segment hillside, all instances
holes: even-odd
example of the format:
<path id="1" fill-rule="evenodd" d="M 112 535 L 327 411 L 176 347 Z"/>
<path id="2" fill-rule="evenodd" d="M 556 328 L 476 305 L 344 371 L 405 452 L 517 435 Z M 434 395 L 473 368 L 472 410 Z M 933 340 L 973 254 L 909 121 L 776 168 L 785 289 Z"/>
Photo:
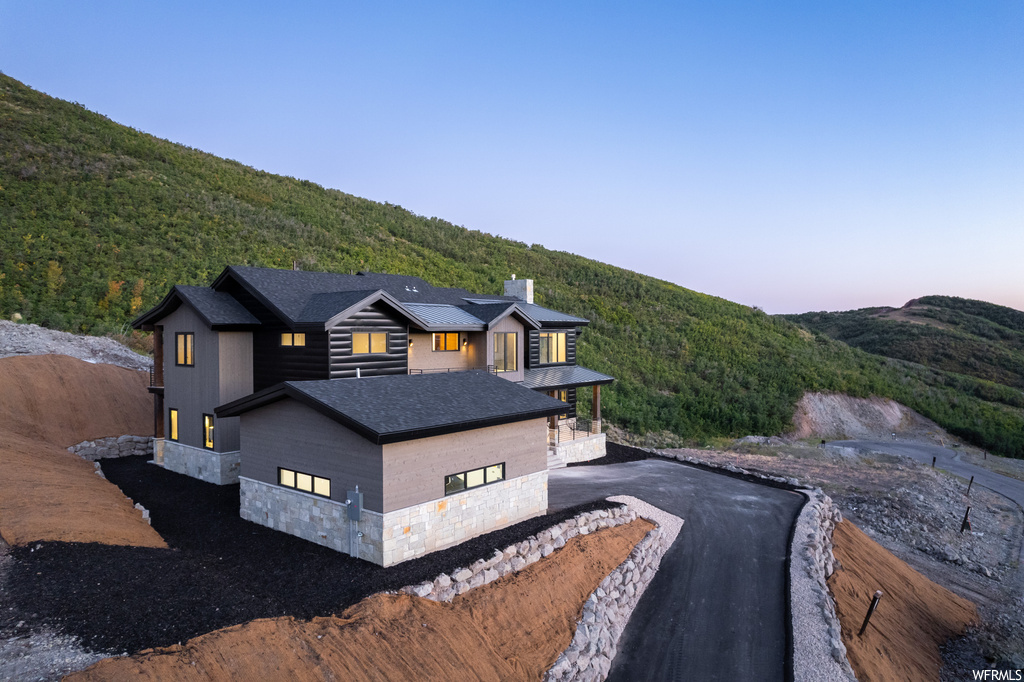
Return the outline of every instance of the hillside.
<path id="1" fill-rule="evenodd" d="M 786 432 L 797 400 L 808 390 L 887 396 L 907 405 L 968 440 L 994 451 L 1024 458 L 1024 395 L 1001 385 L 871 355 L 753 309 L 581 257 L 500 238 L 298 180 L 263 172 L 130 129 L 74 104 L 49 97 L 0 74 L 0 294 L 0 318 L 21 314 L 26 320 L 61 329 L 102 333 L 117 329 L 138 312 L 156 303 L 171 284 L 208 284 L 228 263 L 288 267 L 296 260 L 304 269 L 340 271 L 363 269 L 420 275 L 436 285 L 499 293 L 502 281 L 513 273 L 535 279 L 537 302 L 593 320 L 579 348 L 579 363 L 618 377 L 602 405 L 605 419 L 637 433 L 669 431 L 688 439 Z"/>
<path id="2" fill-rule="evenodd" d="M 835 313 L 819 312 L 785 316 L 790 320 L 812 331 L 818 332 L 868 352 L 921 364 L 943 370 L 967 375 L 1024 390 L 1024 312 L 980 301 L 942 296 L 929 296 L 910 301 L 901 308 L 869 308 Z"/>

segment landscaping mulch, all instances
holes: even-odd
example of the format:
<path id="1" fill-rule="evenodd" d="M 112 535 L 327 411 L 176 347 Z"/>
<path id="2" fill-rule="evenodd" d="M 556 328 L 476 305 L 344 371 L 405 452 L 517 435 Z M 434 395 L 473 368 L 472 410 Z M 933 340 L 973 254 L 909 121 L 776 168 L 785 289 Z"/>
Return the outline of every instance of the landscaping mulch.
<path id="1" fill-rule="evenodd" d="M 239 518 L 239 487 L 209 484 L 148 464 L 145 457 L 130 457 L 102 462 L 106 477 L 151 512 L 152 524 L 172 549 L 113 546 L 90 543 L 43 542 L 13 549 L 5 586 L 7 611 L 0 615 L 0 627 L 11 633 L 48 626 L 62 633 L 77 636 L 88 649 L 122 654 L 174 644 L 216 629 L 264 617 L 291 616 L 304 619 L 335 614 L 371 594 L 428 580 L 489 555 L 582 511 L 615 506 L 605 500 L 538 517 L 403 564 L 386 569 Z"/>

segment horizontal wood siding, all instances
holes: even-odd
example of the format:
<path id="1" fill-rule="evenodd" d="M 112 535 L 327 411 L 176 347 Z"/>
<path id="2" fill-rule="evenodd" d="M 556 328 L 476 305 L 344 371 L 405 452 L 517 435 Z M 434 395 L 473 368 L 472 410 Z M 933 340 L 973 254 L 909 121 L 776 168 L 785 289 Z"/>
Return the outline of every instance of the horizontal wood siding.
<path id="1" fill-rule="evenodd" d="M 384 513 L 445 497 L 444 476 L 504 462 L 506 480 L 547 469 L 547 431 L 546 420 L 542 418 L 510 424 L 385 445 L 383 451 Z"/>
<path id="2" fill-rule="evenodd" d="M 332 328 L 329 333 L 329 379 L 354 378 L 358 366 L 361 376 L 373 376 L 399 374 L 406 374 L 408 370 L 408 325 L 402 317 L 385 305 L 377 303 L 359 312 Z M 384 332 L 388 334 L 388 353 L 352 355 L 352 332 Z"/>
<path id="3" fill-rule="evenodd" d="M 347 491 L 358 485 L 364 496 L 364 508 L 381 513 L 383 488 L 381 448 L 312 409 L 294 400 L 287 398 L 241 415 L 241 476 L 278 485 L 278 466 L 330 479 L 332 500 L 344 503 Z"/>
<path id="4" fill-rule="evenodd" d="M 555 329 L 533 330 L 529 331 L 528 366 L 531 369 L 544 366 L 551 366 L 576 365 L 576 342 L 577 336 L 574 328 L 568 329 Z M 560 333 L 566 333 L 566 362 L 562 363 L 541 363 L 539 355 L 539 340 L 541 331 L 545 332 Z"/>

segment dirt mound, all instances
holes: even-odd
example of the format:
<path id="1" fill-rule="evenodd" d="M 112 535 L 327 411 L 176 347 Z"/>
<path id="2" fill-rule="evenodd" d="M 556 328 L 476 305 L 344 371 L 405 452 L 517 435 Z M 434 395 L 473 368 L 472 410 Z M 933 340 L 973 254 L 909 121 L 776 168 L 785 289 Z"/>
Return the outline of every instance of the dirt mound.
<path id="1" fill-rule="evenodd" d="M 0 319 L 0 358 L 15 356 L 53 354 L 66 355 L 90 362 L 110 364 L 141 371 L 147 371 L 152 364 L 152 360 L 133 351 L 111 338 L 73 334 L 49 329 L 32 324 L 18 324 Z"/>
<path id="2" fill-rule="evenodd" d="M 151 400 L 146 390 L 147 375 L 108 365 L 96 365 L 63 356 L 29 356 L 0 359 L 0 480 L 0 535 L 13 546 L 43 540 L 165 547 L 165 543 L 118 488 L 95 474 L 94 465 L 66 451 L 66 446 L 85 440 L 114 435 L 148 433 L 152 428 Z"/>
<path id="3" fill-rule="evenodd" d="M 908 408 L 890 399 L 875 397 L 864 399 L 840 394 L 806 393 L 797 404 L 793 419 L 794 429 L 792 436 L 799 438 L 820 438 L 830 440 L 887 438 L 893 433 L 921 435 L 929 433 L 941 436 L 945 433 L 934 423 Z"/>
<path id="4" fill-rule="evenodd" d="M 951 638 L 961 633 L 967 624 L 977 620 L 977 613 L 973 604 L 929 580 L 881 547 L 847 520 L 836 526 L 833 538 L 835 555 L 842 567 L 828 579 L 842 628 L 842 640 L 859 681 L 878 680 L 930 681 L 938 679 L 942 658 L 939 647 Z M 877 590 L 883 590 L 883 597 L 863 637 L 857 636 L 873 594 Z"/>
<path id="5" fill-rule="evenodd" d="M 27 438 L 66 447 L 82 441 L 111 436 L 152 433 L 153 425 L 152 399 L 147 392 L 148 374 L 105 364 L 93 364 L 63 355 L 14 356 L 0 360 L 0 428 L 5 435 L 17 434 Z"/>
<path id="6" fill-rule="evenodd" d="M 409 596 L 377 594 L 360 602 L 338 616 L 302 622 L 291 618 L 264 619 L 202 635 L 185 644 L 122 658 L 107 659 L 65 680 L 192 680 L 281 679 L 298 680 L 353 679 L 540 680 L 572 638 L 584 602 L 611 570 L 624 561 L 634 546 L 654 526 L 643 519 L 573 539 L 549 557 L 515 573 L 455 598 L 449 605 Z"/>

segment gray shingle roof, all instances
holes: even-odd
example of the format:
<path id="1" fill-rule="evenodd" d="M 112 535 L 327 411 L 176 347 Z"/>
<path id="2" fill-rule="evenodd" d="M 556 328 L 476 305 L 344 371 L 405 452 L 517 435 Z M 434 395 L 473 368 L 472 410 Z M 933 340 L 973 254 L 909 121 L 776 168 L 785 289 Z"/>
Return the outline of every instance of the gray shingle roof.
<path id="1" fill-rule="evenodd" d="M 565 403 L 480 370 L 455 373 L 387 376 L 356 379 L 286 382 L 217 408 L 217 415 L 223 417 L 235 416 L 286 397 L 299 400 L 378 444 L 396 442 L 555 415 L 565 411 Z"/>
<path id="2" fill-rule="evenodd" d="M 306 323 L 324 323 L 336 314 L 365 299 L 374 294 L 375 290 L 367 291 L 344 291 L 313 294 L 309 299 L 296 321 Z"/>
<path id="3" fill-rule="evenodd" d="M 175 285 L 159 304 L 136 319 L 132 324 L 136 328 L 156 322 L 177 309 L 182 302 L 187 302 L 207 325 L 214 329 L 220 330 L 258 327 L 261 323 L 234 298 L 228 294 L 216 291 L 208 287 L 197 286 Z"/>
<path id="4" fill-rule="evenodd" d="M 557 366 L 544 368 L 530 369 L 525 371 L 522 386 L 536 390 L 549 390 L 592 385 L 601 385 L 611 383 L 615 378 L 581 366 Z"/>

